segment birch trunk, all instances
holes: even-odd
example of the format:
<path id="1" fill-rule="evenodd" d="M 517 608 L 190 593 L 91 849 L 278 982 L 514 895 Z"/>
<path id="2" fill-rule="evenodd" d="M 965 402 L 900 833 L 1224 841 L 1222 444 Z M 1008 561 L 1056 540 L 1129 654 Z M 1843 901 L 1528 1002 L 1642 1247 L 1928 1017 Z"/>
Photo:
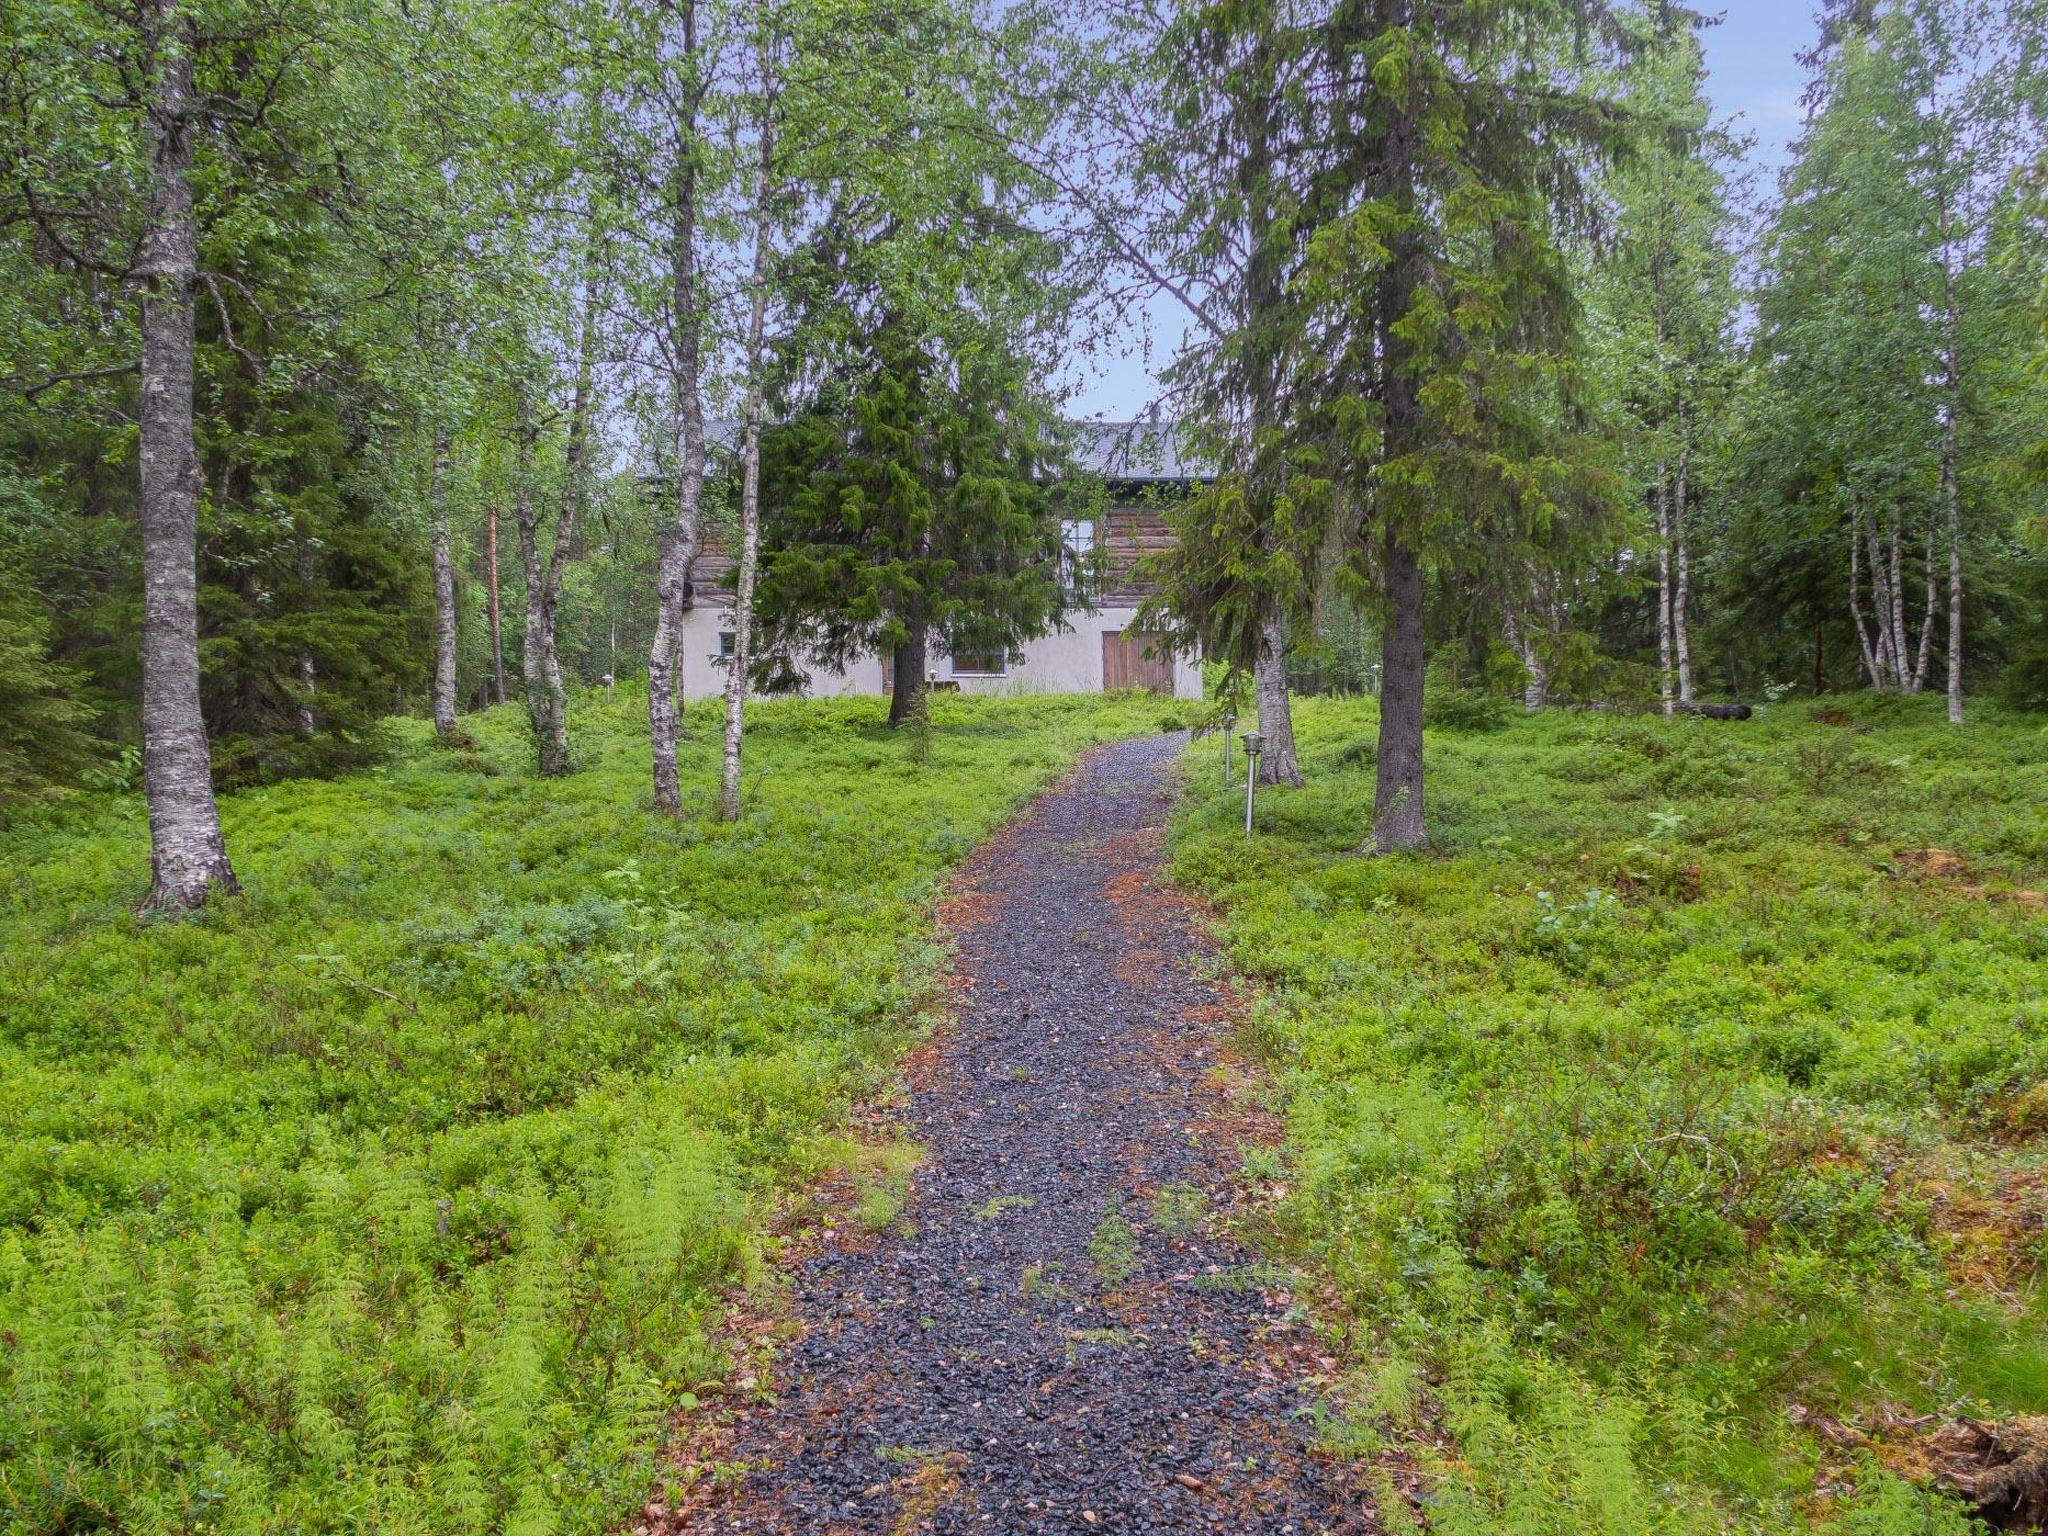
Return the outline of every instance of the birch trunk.
<path id="1" fill-rule="evenodd" d="M 1689 443 L 1680 450 L 1672 509 L 1672 541 L 1676 576 L 1670 615 L 1676 674 L 1678 703 L 1681 708 L 1690 708 L 1694 702 L 1694 686 L 1690 648 L 1688 611 L 1691 591 L 1691 565 L 1688 532 L 1689 465 L 1691 450 Z M 1686 414 L 1681 410 L 1681 431 L 1686 430 Z"/>
<path id="2" fill-rule="evenodd" d="M 767 275 L 770 235 L 770 201 L 775 137 L 770 63 L 765 47 L 762 60 L 765 93 L 759 126 L 759 162 L 756 192 L 756 232 L 751 284 L 741 498 L 741 538 L 733 615 L 734 641 L 726 687 L 720 799 L 720 820 L 736 823 L 741 817 L 741 757 L 760 528 L 759 499 L 763 345 L 768 296 Z"/>
<path id="3" fill-rule="evenodd" d="M 487 507 L 486 528 L 486 570 L 488 623 L 492 656 L 492 681 L 494 692 L 494 703 L 502 705 L 508 698 L 505 675 L 501 619 L 498 531 L 499 517 L 496 504 Z"/>
<path id="4" fill-rule="evenodd" d="M 534 499 L 534 463 L 535 431 L 525 387 L 518 390 L 517 456 L 514 508 L 527 591 L 522 667 L 526 704 L 535 743 L 538 771 L 544 778 L 566 774 L 571 767 L 567 741 L 565 701 L 558 696 L 559 672 L 551 660 L 552 630 L 547 568 L 542 560 Z"/>
<path id="5" fill-rule="evenodd" d="M 1891 603 L 1886 577 L 1882 538 L 1877 519 L 1873 518 L 1866 535 L 1866 552 L 1871 564 L 1871 585 L 1877 635 L 1878 662 L 1882 676 L 1878 686 L 1882 689 L 1891 686 L 1898 675 L 1890 625 Z"/>
<path id="6" fill-rule="evenodd" d="M 227 856 L 211 782 L 210 747 L 201 707 L 198 641 L 197 522 L 201 474 L 194 430 L 195 290 L 198 279 L 198 239 L 191 182 L 194 67 L 176 0 L 145 0 L 159 46 L 147 120 L 150 159 L 146 224 L 136 269 L 141 282 L 140 520 L 143 550 L 144 613 L 141 638 L 143 774 L 151 841 L 151 885 L 141 907 L 147 911 L 181 912 L 201 907 L 215 888 L 233 893 L 238 886 Z"/>
<path id="7" fill-rule="evenodd" d="M 522 419 L 522 554 L 528 574 L 527 651 L 528 708 L 536 745 L 538 771 L 544 777 L 563 776 L 575 770 L 566 729 L 566 690 L 557 653 L 558 605 L 578 519 L 588 496 L 591 417 L 594 409 L 594 377 L 599 309 L 598 280 L 594 259 L 587 270 L 577 360 L 564 453 L 564 485 L 546 566 L 542 568 L 532 500 L 533 433 L 528 419 Z M 522 418 L 527 414 L 522 393 Z"/>
<path id="8" fill-rule="evenodd" d="M 428 495 L 431 522 L 436 631 L 436 654 L 433 681 L 432 708 L 436 732 L 445 737 L 456 730 L 457 628 L 454 573 L 446 498 L 449 439 L 447 427 L 440 427 L 435 434 Z"/>
<path id="9" fill-rule="evenodd" d="M 648 698 L 654 805 L 659 813 L 677 815 L 682 805 L 677 757 L 681 718 L 683 633 L 689 598 L 690 572 L 698 550 L 705 451 L 701 383 L 701 314 L 698 295 L 697 260 L 698 217 L 695 160 L 702 86 L 693 82 L 675 126 L 677 172 L 670 238 L 670 299 L 674 370 L 674 434 L 677 450 L 675 518 L 662 536 L 656 581 L 657 615 L 649 653 Z M 679 7 L 684 68 L 698 67 L 695 0 L 683 0 Z"/>
<path id="10" fill-rule="evenodd" d="M 1659 666 L 1659 695 L 1664 715 L 1669 718 L 1673 715 L 1671 596 L 1671 523 L 1666 462 L 1659 461 L 1655 494 L 1658 558 L 1658 604 L 1657 619 Z"/>
<path id="11" fill-rule="evenodd" d="M 1893 644 L 1900 688 L 1909 693 L 1918 691 L 1914 679 L 1905 614 L 1903 549 L 1900 512 L 1895 506 L 1889 533 L 1889 583 L 1892 605 L 1892 626 Z"/>
<path id="12" fill-rule="evenodd" d="M 1863 664 L 1872 687 L 1881 692 L 1884 686 L 1878 643 L 1874 641 L 1867 624 L 1861 600 L 1861 551 L 1863 535 L 1861 524 L 1860 505 L 1852 500 L 1849 539 L 1851 562 L 1849 585 L 1849 604 L 1857 635 Z"/>
<path id="13" fill-rule="evenodd" d="M 1254 690 L 1261 734 L 1265 738 L 1259 768 L 1259 780 L 1264 784 L 1300 787 L 1303 783 L 1291 720 L 1291 701 L 1286 674 L 1287 631 L 1285 617 L 1275 612 L 1262 621 L 1260 640 L 1254 663 Z"/>
<path id="14" fill-rule="evenodd" d="M 1962 676 L 1964 640 L 1962 548 L 1957 439 L 1961 397 L 1957 336 L 1959 319 L 1954 266 L 1944 246 L 1944 388 L 1946 396 L 1943 429 L 1941 475 L 1948 529 L 1948 581 L 1949 621 L 1947 687 L 1947 716 L 1951 724 L 1962 724 L 1964 716 Z"/>
<path id="15" fill-rule="evenodd" d="M 1510 611 L 1505 620 L 1506 633 L 1511 647 L 1522 661 L 1525 669 L 1524 698 L 1525 713 L 1541 712 L 1547 705 L 1548 681 L 1547 663 L 1542 655 L 1536 639 L 1537 625 L 1522 620 Z"/>
<path id="16" fill-rule="evenodd" d="M 1923 617 L 1915 655 L 1913 692 L 1918 693 L 1924 690 L 1931 674 L 1932 641 L 1940 600 L 1937 557 L 1938 547 L 1935 518 L 1930 517 L 1927 525 L 1923 565 L 1925 590 Z"/>

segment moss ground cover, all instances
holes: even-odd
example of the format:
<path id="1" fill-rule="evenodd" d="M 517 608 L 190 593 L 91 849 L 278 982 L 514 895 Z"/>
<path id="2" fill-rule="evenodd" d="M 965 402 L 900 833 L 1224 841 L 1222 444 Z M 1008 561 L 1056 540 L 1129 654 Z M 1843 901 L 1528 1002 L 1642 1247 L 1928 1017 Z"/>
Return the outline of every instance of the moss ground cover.
<path id="1" fill-rule="evenodd" d="M 1932 700 L 1773 707 L 1748 724 L 1555 713 L 1489 730 L 1431 732 L 1432 855 L 1360 858 L 1372 793 L 1370 704 L 1310 701 L 1300 718 L 1309 787 L 1261 797 L 1259 838 L 1243 842 L 1241 798 L 1216 786 L 1213 742 L 1198 744 L 1187 763 L 1194 794 L 1174 836 L 1177 878 L 1216 903 L 1231 960 L 1263 986 L 1253 1026 L 1278 1063 L 1292 1127 L 1279 1237 L 1324 1274 L 1352 1347 L 1351 1416 L 1332 1438 L 1367 1450 L 1395 1440 L 1429 1473 L 1431 1529 L 1443 1533 L 1839 1530 L 1867 1535 L 1967 1530 L 1961 1506 L 1913 1485 L 1929 1461 L 1918 1419 L 2048 1413 L 2048 1313 L 2040 1289 L 2048 1150 L 2048 738 L 2040 717 L 1994 716 L 1952 731 Z"/>
<path id="2" fill-rule="evenodd" d="M 120 801 L 6 834 L 0 853 L 0 1527 L 29 1531 L 600 1530 L 644 1494 L 665 1411 L 725 1371 L 704 1330 L 717 1296 L 758 1265 L 763 1221 L 777 1195 L 848 1154 L 835 1132 L 851 1102 L 880 1083 L 931 998 L 930 896 L 943 871 L 1089 740 L 1161 725 L 1157 701 L 941 699 L 919 753 L 879 728 L 876 702 L 764 704 L 749 729 L 747 821 L 727 829 L 707 820 L 717 742 L 710 704 L 692 710 L 684 769 L 702 801 L 674 825 L 649 814 L 643 699 L 578 709 L 580 774 L 549 783 L 533 777 L 523 720 L 507 709 L 476 720 L 477 752 L 446 752 L 410 725 L 391 764 L 339 780 L 246 791 L 224 801 L 227 833 L 249 894 L 193 921 L 138 929 L 130 914 L 147 852 L 139 803 Z"/>

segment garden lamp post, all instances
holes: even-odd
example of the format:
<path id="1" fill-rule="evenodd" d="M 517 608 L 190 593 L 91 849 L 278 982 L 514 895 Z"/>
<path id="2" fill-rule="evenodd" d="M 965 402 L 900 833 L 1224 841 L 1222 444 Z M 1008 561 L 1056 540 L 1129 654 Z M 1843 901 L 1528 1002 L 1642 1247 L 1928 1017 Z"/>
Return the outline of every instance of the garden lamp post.
<path id="1" fill-rule="evenodd" d="M 1225 713 L 1221 720 L 1221 730 L 1223 750 L 1223 777 L 1227 788 L 1231 775 L 1231 733 L 1236 723 L 1236 716 L 1232 713 Z"/>
<path id="2" fill-rule="evenodd" d="M 1258 760 L 1263 748 L 1263 734 L 1256 730 L 1244 732 L 1242 739 L 1247 761 L 1247 781 L 1245 827 L 1247 838 L 1252 834 Z"/>

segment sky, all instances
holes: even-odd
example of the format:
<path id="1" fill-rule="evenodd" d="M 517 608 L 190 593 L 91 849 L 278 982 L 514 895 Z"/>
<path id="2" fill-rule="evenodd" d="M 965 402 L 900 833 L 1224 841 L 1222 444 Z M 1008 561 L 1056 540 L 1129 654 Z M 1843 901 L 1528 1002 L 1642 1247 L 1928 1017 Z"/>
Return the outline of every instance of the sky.
<path id="1" fill-rule="evenodd" d="M 1813 46 L 1818 31 L 1810 0 L 1724 0 L 1720 23 L 1704 32 L 1709 90 L 1716 116 L 1754 140 L 1749 163 L 1759 172 L 1758 192 L 1768 193 L 1800 127 L 1805 79 L 1797 55 Z M 1161 300 L 1150 306 L 1144 323 L 1135 318 L 1126 334 L 1075 365 L 1079 393 L 1067 409 L 1076 416 L 1126 420 L 1143 414 L 1156 393 L 1155 375 L 1169 360 L 1184 326 L 1173 300 Z M 1149 362 L 1142 343 L 1146 321 L 1151 332 Z M 1700 7 L 1711 11 L 1713 0 Z"/>

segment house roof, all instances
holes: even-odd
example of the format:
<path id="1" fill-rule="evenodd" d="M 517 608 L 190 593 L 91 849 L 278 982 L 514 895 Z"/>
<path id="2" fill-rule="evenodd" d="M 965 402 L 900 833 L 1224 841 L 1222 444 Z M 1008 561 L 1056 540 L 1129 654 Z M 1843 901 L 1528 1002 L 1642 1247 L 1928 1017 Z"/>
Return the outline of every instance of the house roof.
<path id="1" fill-rule="evenodd" d="M 1150 420 L 1132 421 L 1083 421 L 1068 423 L 1076 457 L 1083 467 L 1107 480 L 1147 483 L 1185 482 L 1208 478 L 1212 471 L 1184 457 L 1174 424 Z"/>

